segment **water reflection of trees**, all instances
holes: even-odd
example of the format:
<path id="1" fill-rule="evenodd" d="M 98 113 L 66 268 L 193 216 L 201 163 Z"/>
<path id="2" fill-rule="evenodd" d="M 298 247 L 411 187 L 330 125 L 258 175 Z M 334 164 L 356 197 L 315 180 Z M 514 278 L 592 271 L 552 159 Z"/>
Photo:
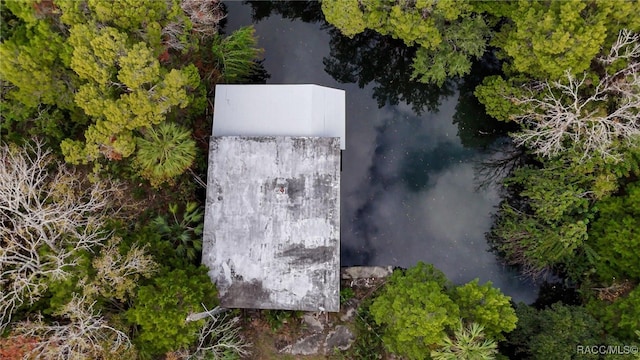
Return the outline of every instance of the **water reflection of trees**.
<path id="1" fill-rule="evenodd" d="M 368 30 L 351 38 L 344 36 L 324 19 L 319 1 L 274 2 L 258 1 L 250 1 L 253 21 L 257 22 L 266 18 L 275 13 L 287 19 L 298 19 L 305 22 L 320 23 L 323 29 L 327 29 L 330 36 L 330 55 L 322 59 L 327 73 L 340 83 L 356 83 L 361 89 L 374 82 L 372 95 L 380 108 L 386 105 L 397 105 L 402 102 L 409 104 L 414 112 L 419 115 L 425 111 L 437 111 L 440 104 L 440 100 L 455 93 L 455 83 L 449 80 L 441 87 L 424 84 L 411 80 L 411 65 L 416 51 L 415 47 L 407 47 L 402 41 Z"/>
<path id="2" fill-rule="evenodd" d="M 458 83 L 459 97 L 453 121 L 458 127 L 458 134 L 464 147 L 483 149 L 493 146 L 497 138 L 506 136 L 508 132 L 517 130 L 518 126 L 516 124 L 499 121 L 486 114 L 485 108 L 477 99 L 474 94 L 475 89 L 482 81 L 487 76 L 501 74 L 501 64 L 490 51 L 473 64 L 471 70 L 470 74 L 459 80 Z"/>
<path id="3" fill-rule="evenodd" d="M 251 6 L 252 12 L 252 18 L 254 22 L 258 22 L 269 17 L 272 12 L 278 14 L 287 19 L 298 19 L 307 23 L 311 23 L 322 22 L 323 24 L 327 24 L 321 9 L 321 5 L 319 1 L 267 1 L 260 0 L 256 1 L 244 1 Z"/>
<path id="4" fill-rule="evenodd" d="M 337 81 L 344 83 L 356 83 L 362 88 L 373 82 L 373 98 L 377 101 L 379 108 L 388 105 L 396 105 L 402 102 L 409 104 L 414 112 L 419 115 L 425 110 L 434 112 L 438 110 L 440 99 L 453 95 L 455 91 L 455 83 L 449 80 L 441 87 L 421 83 L 411 80 L 412 62 L 417 48 L 405 46 L 402 41 L 367 30 L 350 38 L 341 35 L 338 29 L 331 27 L 328 32 L 331 36 L 330 45 L 330 55 L 324 58 L 325 71 Z"/>

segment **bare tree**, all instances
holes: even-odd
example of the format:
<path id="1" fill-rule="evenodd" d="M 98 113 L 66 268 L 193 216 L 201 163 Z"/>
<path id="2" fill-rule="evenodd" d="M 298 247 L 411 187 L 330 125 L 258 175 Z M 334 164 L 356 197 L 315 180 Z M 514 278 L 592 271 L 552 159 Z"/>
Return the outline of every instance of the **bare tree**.
<path id="1" fill-rule="evenodd" d="M 181 358 L 185 359 L 194 360 L 213 359 L 215 360 L 227 358 L 228 354 L 234 354 L 242 358 L 249 356 L 251 344 L 246 342 L 240 333 L 239 321 L 239 317 L 230 317 L 225 314 L 220 314 L 227 309 L 217 309 L 209 310 L 204 307 L 205 312 L 189 315 L 186 321 L 197 321 L 196 319 L 208 318 L 203 327 L 201 328 L 195 350 L 190 352 L 185 350 L 179 354 Z"/>
<path id="2" fill-rule="evenodd" d="M 513 103 L 523 105 L 524 113 L 511 117 L 523 126 L 523 130 L 512 135 L 517 145 L 527 145 L 536 153 L 549 158 L 571 148 L 577 149 L 582 155 L 583 159 L 598 155 L 606 157 L 617 157 L 613 147 L 614 142 L 621 140 L 631 142 L 640 140 L 640 78 L 638 74 L 640 67 L 640 36 L 628 30 L 622 30 L 608 55 L 595 59 L 604 67 L 604 75 L 593 84 L 594 80 L 586 73 L 576 77 L 568 69 L 562 81 L 545 81 L 524 85 L 526 97 L 508 97 Z M 609 66 L 615 63 L 626 63 L 625 66 Z"/>
<path id="3" fill-rule="evenodd" d="M 207 37 L 215 35 L 218 30 L 218 25 L 221 20 L 224 19 L 225 15 L 219 0 L 182 0 L 181 7 L 190 19 L 193 26 L 192 31 L 197 34 L 203 37 Z"/>
<path id="4" fill-rule="evenodd" d="M 169 23 L 163 27 L 161 33 L 163 37 L 163 43 L 168 49 L 172 49 L 176 50 L 181 51 L 185 50 L 186 46 L 184 39 L 181 39 L 183 35 L 186 26 L 181 18 L 180 20 Z"/>
<path id="5" fill-rule="evenodd" d="M 113 298 L 124 301 L 132 296 L 135 290 L 140 277 L 148 278 L 157 271 L 158 267 L 152 256 L 146 253 L 146 245 L 142 247 L 136 244 L 132 245 L 130 249 L 124 254 L 121 254 L 118 246 L 122 239 L 114 236 L 110 238 L 106 245 L 101 249 L 100 254 L 91 262 L 96 273 L 92 279 L 86 278 L 81 281 L 81 285 L 84 295 L 94 296 L 99 294 L 106 298 Z"/>
<path id="6" fill-rule="evenodd" d="M 182 0 L 180 5 L 182 10 L 191 22 L 190 31 L 201 38 L 206 38 L 216 35 L 219 29 L 218 25 L 221 20 L 225 18 L 225 13 L 219 0 Z M 167 24 L 163 27 L 162 32 L 164 44 L 168 48 L 180 51 L 183 51 L 187 45 L 182 37 L 187 29 L 187 26 L 182 18 Z"/>
<path id="7" fill-rule="evenodd" d="M 77 359 L 100 359 L 106 354 L 112 354 L 131 347 L 130 340 L 126 334 L 110 325 L 98 312 L 93 309 L 95 302 L 89 304 L 85 298 L 74 295 L 73 299 L 57 314 L 65 318 L 65 323 L 45 324 L 40 317 L 32 321 L 18 322 L 12 331 L 13 337 L 25 337 L 37 340 L 31 344 L 31 348 L 27 355 L 29 359 L 33 358 L 49 360 L 58 359 L 62 360 Z"/>
<path id="8" fill-rule="evenodd" d="M 118 190 L 118 186 L 110 182 L 100 181 L 91 183 L 83 176 L 71 170 L 56 160 L 40 141 L 21 148 L 4 144 L 0 146 L 0 331 L 8 324 L 15 309 L 24 304 L 31 304 L 40 298 L 47 287 L 48 282 L 68 278 L 73 267 L 79 263 L 78 252 L 84 250 L 90 251 L 110 236 L 102 230 L 109 209 L 109 216 L 115 215 L 119 210 L 111 207 L 112 194 Z"/>

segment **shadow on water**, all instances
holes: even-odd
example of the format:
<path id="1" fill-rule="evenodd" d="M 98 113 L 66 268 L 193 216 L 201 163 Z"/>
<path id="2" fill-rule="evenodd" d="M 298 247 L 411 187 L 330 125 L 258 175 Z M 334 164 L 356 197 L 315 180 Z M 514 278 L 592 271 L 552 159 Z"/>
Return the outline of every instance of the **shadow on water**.
<path id="1" fill-rule="evenodd" d="M 421 83 L 411 80 L 411 65 L 417 49 L 413 47 L 407 47 L 402 41 L 367 30 L 350 38 L 342 35 L 339 30 L 327 23 L 322 14 L 320 2 L 316 1 L 271 2 L 263 1 L 250 1 L 252 20 L 258 22 L 268 18 L 272 12 L 286 19 L 297 20 L 307 23 L 320 23 L 322 29 L 330 34 L 330 54 L 322 59 L 325 72 L 339 83 L 356 83 L 361 89 L 373 83 L 373 97 L 377 102 L 379 108 L 389 105 L 395 106 L 402 102 L 410 105 L 415 113 L 419 115 L 426 111 L 437 111 L 442 98 L 454 95 L 456 86 L 453 81 L 448 81 L 441 87 Z"/>
<path id="2" fill-rule="evenodd" d="M 381 35 L 371 30 L 367 30 L 350 38 L 344 36 L 336 29 L 332 27 L 328 30 L 331 37 L 330 46 L 330 54 L 323 59 L 325 71 L 340 83 L 356 83 L 361 88 L 373 83 L 372 96 L 377 102 L 379 108 L 389 105 L 394 106 L 403 103 L 409 104 L 415 114 L 420 115 L 425 111 L 437 112 L 442 99 L 454 95 L 456 84 L 452 81 L 447 81 L 442 87 L 420 83 L 411 79 L 412 64 L 416 51 L 416 47 L 406 47 L 402 41 Z"/>
<path id="3" fill-rule="evenodd" d="M 307 23 L 315 23 L 320 22 L 326 24 L 324 17 L 321 10 L 321 6 L 319 1 L 267 1 L 259 0 L 257 1 L 245 1 L 251 8 L 251 16 L 254 22 L 259 22 L 268 18 L 271 16 L 272 12 L 281 16 L 286 19 L 297 20 Z"/>
<path id="4" fill-rule="evenodd" d="M 475 64 L 469 77 L 449 80 L 442 88 L 411 81 L 411 60 L 415 51 L 401 42 L 370 31 L 348 38 L 325 21 L 318 2 L 258 2 L 245 3 L 228 2 L 228 32 L 253 23 L 265 56 L 264 68 L 271 76 L 266 83 L 312 83 L 346 90 L 347 148 L 343 153 L 343 169 L 341 181 L 341 265 L 373 265 L 409 267 L 420 261 L 431 263 L 445 272 L 452 281 L 460 283 L 479 278 L 481 282 L 490 281 L 517 301 L 534 302 L 537 288 L 519 277 L 518 273 L 502 266 L 488 248 L 485 233 L 490 230 L 493 212 L 500 201 L 499 191 L 494 187 L 477 188 L 478 165 L 493 156 L 491 149 L 501 149 L 495 142 L 509 132 L 509 126 L 489 118 L 473 95 L 474 87 L 487 75 L 499 72 L 499 65 L 494 58 L 487 56 Z"/>

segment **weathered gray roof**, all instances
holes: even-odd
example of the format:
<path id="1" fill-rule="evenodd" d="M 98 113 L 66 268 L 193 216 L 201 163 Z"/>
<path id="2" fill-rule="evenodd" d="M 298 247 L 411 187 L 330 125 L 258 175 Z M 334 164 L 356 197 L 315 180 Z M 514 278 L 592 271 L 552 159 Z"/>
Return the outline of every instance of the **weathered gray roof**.
<path id="1" fill-rule="evenodd" d="M 221 306 L 232 308 L 251 308 L 317 311 L 339 311 L 340 189 L 340 150 L 338 138 L 316 137 L 230 137 L 211 137 L 210 147 L 203 250 L 203 263 L 207 265 L 220 293 Z"/>
<path id="2" fill-rule="evenodd" d="M 340 148 L 344 150 L 346 145 L 345 130 L 345 91 L 321 86 L 304 84 L 300 85 L 241 85 L 216 85 L 213 136 L 295 136 L 340 137 Z"/>

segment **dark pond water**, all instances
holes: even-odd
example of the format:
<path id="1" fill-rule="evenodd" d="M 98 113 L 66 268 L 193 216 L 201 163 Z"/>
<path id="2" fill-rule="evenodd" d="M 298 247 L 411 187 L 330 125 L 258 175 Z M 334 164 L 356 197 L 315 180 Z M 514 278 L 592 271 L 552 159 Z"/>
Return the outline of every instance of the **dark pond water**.
<path id="1" fill-rule="evenodd" d="M 408 267 L 419 261 L 432 263 L 457 284 L 479 278 L 481 282 L 490 281 L 515 300 L 529 302 L 535 300 L 537 288 L 502 266 L 488 249 L 484 234 L 491 227 L 491 215 L 500 199 L 497 191 L 492 188 L 477 190 L 478 164 L 491 155 L 487 148 L 499 141 L 505 130 L 485 116 L 472 95 L 472 91 L 481 76 L 470 76 L 463 80 L 447 83 L 442 89 L 409 81 L 412 50 L 393 40 L 370 32 L 348 39 L 325 22 L 318 3 L 294 2 L 260 2 L 254 3 L 226 2 L 228 15 L 225 32 L 229 33 L 241 26 L 254 24 L 259 38 L 259 46 L 264 49 L 264 68 L 269 75 L 266 83 L 311 83 L 345 90 L 347 99 L 347 149 L 343 154 L 341 218 L 341 265 L 388 265 Z M 495 70 L 496 66 L 485 62 L 474 67 L 474 72 L 483 75 Z"/>

